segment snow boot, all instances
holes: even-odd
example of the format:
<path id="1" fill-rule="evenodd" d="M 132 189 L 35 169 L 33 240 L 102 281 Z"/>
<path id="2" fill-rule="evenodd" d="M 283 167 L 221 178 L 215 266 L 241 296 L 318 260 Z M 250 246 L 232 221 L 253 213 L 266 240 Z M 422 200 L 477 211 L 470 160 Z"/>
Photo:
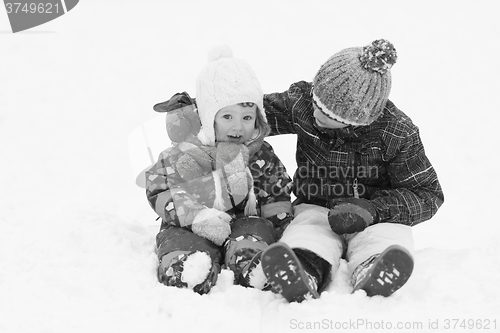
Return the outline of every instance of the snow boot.
<path id="1" fill-rule="evenodd" d="M 203 280 L 203 277 L 199 278 L 200 282 L 193 286 L 189 285 L 189 279 L 193 279 L 193 277 L 187 277 L 182 275 L 185 273 L 185 265 L 190 256 L 196 253 L 206 253 L 207 257 L 210 258 L 209 254 L 203 251 L 175 251 L 163 256 L 160 261 L 158 268 L 158 281 L 168 286 L 172 286 L 180 288 L 190 288 L 199 294 L 207 294 L 216 283 L 218 275 L 220 272 L 220 264 L 212 262 L 209 258 L 211 264 Z"/>
<path id="2" fill-rule="evenodd" d="M 250 264 L 255 256 L 259 254 L 267 247 L 267 243 L 262 240 L 261 238 L 256 235 L 244 235 L 234 238 L 230 238 L 226 241 L 225 248 L 226 255 L 225 258 L 226 267 L 234 272 L 235 283 L 240 283 L 242 277 L 241 275 L 244 269 L 247 271 Z"/>
<path id="3" fill-rule="evenodd" d="M 262 269 L 270 285 L 273 292 L 280 294 L 289 302 L 301 302 L 306 299 L 319 298 L 319 294 L 317 290 L 317 282 L 313 275 L 307 272 L 299 259 L 292 249 L 285 243 L 278 242 L 271 245 L 262 253 L 261 258 Z"/>
<path id="4" fill-rule="evenodd" d="M 231 235 L 227 240 L 225 244 L 225 264 L 227 268 L 233 271 L 236 285 L 243 283 L 244 286 L 250 286 L 242 275 L 243 270 L 249 274 L 250 263 L 252 266 L 252 271 L 259 262 L 253 262 L 254 257 L 257 260 L 256 256 L 270 244 L 275 242 L 275 237 L 273 225 L 269 220 L 259 217 L 244 217 L 238 219 L 233 223 Z"/>
<path id="5" fill-rule="evenodd" d="M 352 275 L 353 293 L 360 289 L 364 290 L 369 297 L 379 295 L 386 297 L 389 296 L 402 287 L 408 280 L 413 270 L 414 262 L 411 254 L 404 248 L 398 245 L 392 245 L 381 253 L 372 256 L 359 265 L 354 271 Z"/>

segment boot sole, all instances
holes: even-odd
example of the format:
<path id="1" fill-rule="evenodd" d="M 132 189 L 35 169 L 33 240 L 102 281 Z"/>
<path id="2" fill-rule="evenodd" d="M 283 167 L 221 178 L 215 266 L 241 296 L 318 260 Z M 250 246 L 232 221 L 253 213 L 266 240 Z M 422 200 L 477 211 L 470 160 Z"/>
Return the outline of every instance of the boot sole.
<path id="1" fill-rule="evenodd" d="M 308 284 L 309 278 L 305 272 L 297 256 L 289 246 L 283 243 L 274 243 L 267 248 L 262 254 L 261 259 L 262 268 L 267 279 L 272 288 L 273 292 L 280 294 L 289 302 L 300 302 L 309 298 L 319 298 L 319 293 Z"/>
<path id="2" fill-rule="evenodd" d="M 352 292 L 362 289 L 367 293 L 367 296 L 373 296 L 380 295 L 386 297 L 390 296 L 407 282 L 413 270 L 414 264 L 412 256 L 407 250 L 400 246 L 396 245 L 392 245 L 382 252 L 380 256 L 375 259 L 373 265 L 362 279 L 354 288 Z"/>

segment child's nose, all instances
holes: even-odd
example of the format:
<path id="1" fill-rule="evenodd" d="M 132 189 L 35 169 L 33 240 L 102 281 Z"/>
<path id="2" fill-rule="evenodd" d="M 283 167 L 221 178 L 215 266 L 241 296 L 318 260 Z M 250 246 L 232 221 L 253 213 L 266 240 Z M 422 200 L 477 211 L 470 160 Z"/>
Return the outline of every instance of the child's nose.
<path id="1" fill-rule="evenodd" d="M 235 119 L 235 121 L 233 123 L 233 130 L 239 130 L 243 128 L 243 125 L 241 120 L 237 119 Z"/>

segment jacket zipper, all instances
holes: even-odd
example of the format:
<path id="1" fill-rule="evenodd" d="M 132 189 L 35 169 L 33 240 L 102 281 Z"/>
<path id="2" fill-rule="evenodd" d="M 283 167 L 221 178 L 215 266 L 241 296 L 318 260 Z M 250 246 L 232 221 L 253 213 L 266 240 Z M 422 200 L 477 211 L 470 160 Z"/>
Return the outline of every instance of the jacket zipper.
<path id="1" fill-rule="evenodd" d="M 353 182 L 352 188 L 353 187 L 354 198 L 359 198 L 358 187 L 358 181 L 357 177 L 356 177 Z"/>
<path id="2" fill-rule="evenodd" d="M 353 161 L 354 175 L 353 186 L 352 184 L 353 194 L 354 198 L 358 199 L 359 198 L 358 185 L 358 181 L 357 177 L 358 171 L 358 164 L 356 152 L 354 152 L 353 155 Z"/>

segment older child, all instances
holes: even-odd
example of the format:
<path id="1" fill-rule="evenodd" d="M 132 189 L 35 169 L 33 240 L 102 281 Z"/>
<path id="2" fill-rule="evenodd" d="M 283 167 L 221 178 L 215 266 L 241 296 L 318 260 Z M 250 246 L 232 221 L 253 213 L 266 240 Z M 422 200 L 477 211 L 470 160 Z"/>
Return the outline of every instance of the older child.
<path id="1" fill-rule="evenodd" d="M 267 248 L 262 255 L 262 267 L 274 291 L 281 294 L 289 301 L 301 301 L 308 297 L 317 297 L 328 284 L 330 273 L 335 273 L 342 255 L 347 260 L 354 291 L 362 289 L 370 296 L 375 295 L 389 296 L 405 284 L 413 270 L 412 250 L 413 244 L 411 227 L 432 217 L 443 203 L 444 197 L 437 175 L 425 153 L 417 126 L 388 99 L 391 86 L 390 69 L 397 59 L 395 48 L 387 40 L 377 40 L 370 45 L 345 49 L 335 54 L 321 66 L 312 83 L 303 81 L 292 84 L 286 92 L 265 95 L 264 102 L 266 112 L 273 134 L 297 134 L 297 170 L 294 176 L 294 192 L 298 199 L 294 209 L 295 217 L 284 233 L 280 241 Z"/>
<path id="2" fill-rule="evenodd" d="M 147 172 L 147 199 L 162 220 L 160 231 L 157 236 L 158 280 L 168 286 L 187 287 L 201 294 L 209 292 L 216 281 L 222 264 L 234 272 L 236 283 L 263 289 L 265 280 L 251 277 L 252 269 L 258 266 L 260 252 L 277 239 L 291 219 L 291 205 L 290 201 L 291 181 L 278 157 L 274 153 L 272 147 L 263 139 L 269 132 L 263 106 L 263 94 L 259 83 L 252 70 L 244 61 L 232 57 L 232 51 L 227 47 L 212 50 L 209 56 L 209 63 L 198 76 L 196 93 L 197 111 L 192 99 L 185 93 L 175 95 L 169 101 L 155 105 L 154 110 L 167 113 L 167 130 L 174 145 L 161 153 L 157 163 Z"/>

